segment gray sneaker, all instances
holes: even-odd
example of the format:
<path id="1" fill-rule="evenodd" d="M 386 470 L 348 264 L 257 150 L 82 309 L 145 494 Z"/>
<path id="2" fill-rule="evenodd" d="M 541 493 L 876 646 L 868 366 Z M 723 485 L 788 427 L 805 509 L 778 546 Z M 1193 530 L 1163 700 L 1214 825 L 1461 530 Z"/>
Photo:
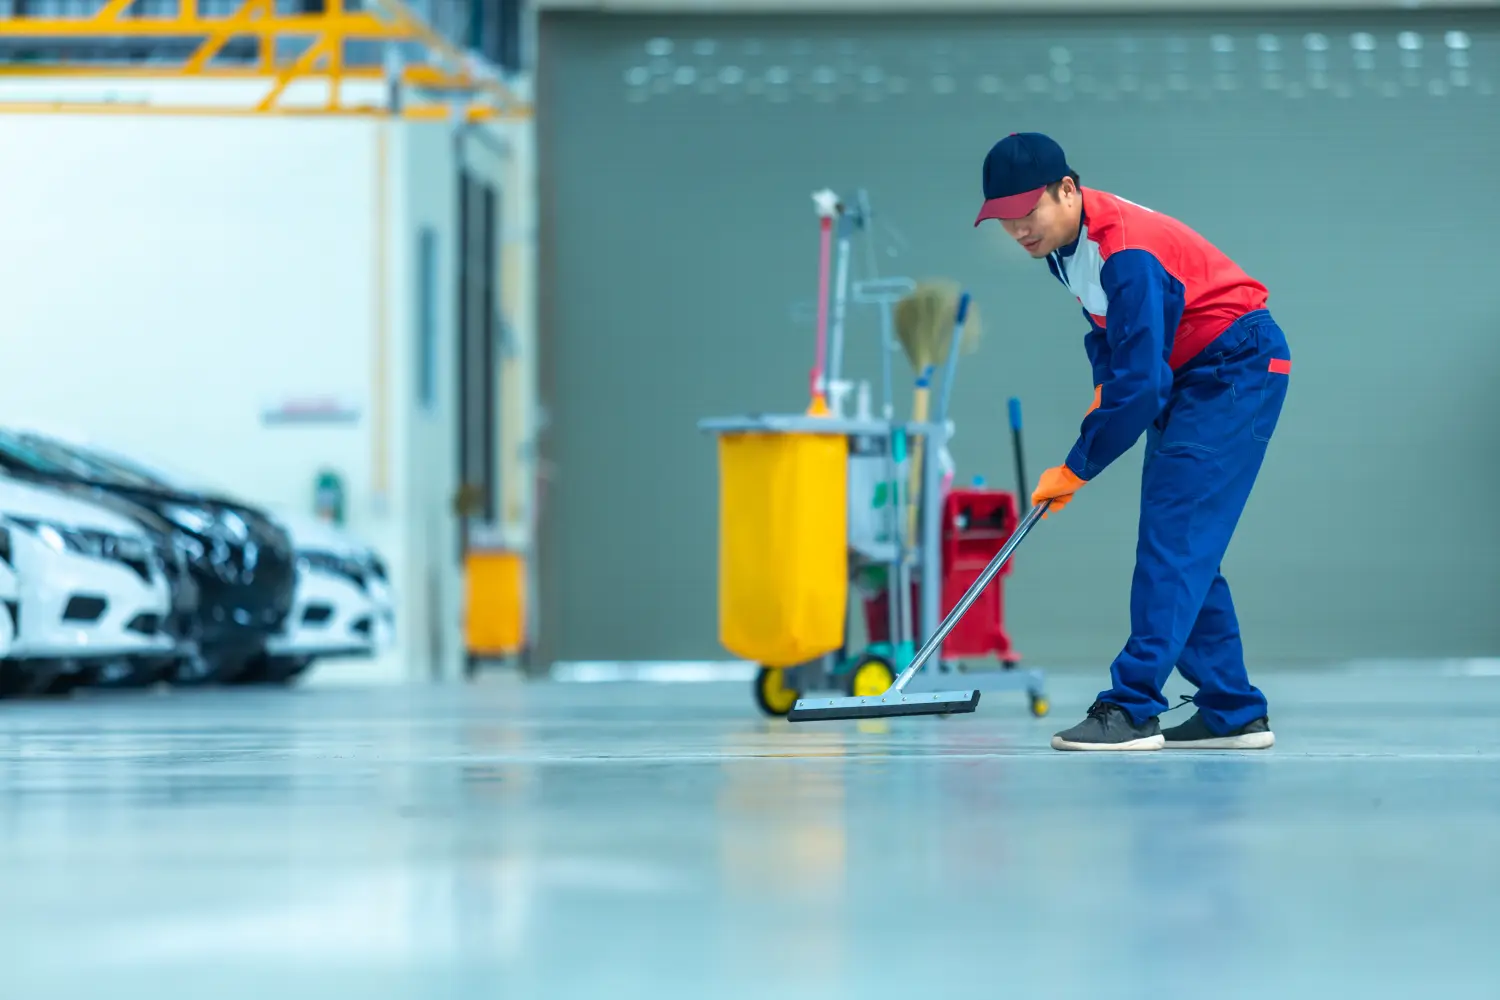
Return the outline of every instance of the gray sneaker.
<path id="1" fill-rule="evenodd" d="M 1275 739 L 1266 717 L 1255 720 L 1229 734 L 1218 734 L 1211 730 L 1198 711 L 1193 716 L 1180 725 L 1166 729 L 1163 733 L 1166 749 L 1267 749 L 1274 745 Z"/>
<path id="2" fill-rule="evenodd" d="M 1090 708 L 1084 721 L 1069 729 L 1054 735 L 1050 744 L 1055 750 L 1076 751 L 1113 751 L 1158 750 L 1163 748 L 1164 740 L 1156 717 L 1152 718 L 1142 725 L 1137 725 L 1123 709 L 1111 703 L 1096 701 Z"/>

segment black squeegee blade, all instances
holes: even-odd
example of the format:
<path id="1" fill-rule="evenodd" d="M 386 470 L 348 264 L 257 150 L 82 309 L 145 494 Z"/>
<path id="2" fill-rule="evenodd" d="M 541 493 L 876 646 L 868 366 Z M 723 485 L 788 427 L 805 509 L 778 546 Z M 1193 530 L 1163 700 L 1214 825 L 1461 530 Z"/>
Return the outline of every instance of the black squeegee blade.
<path id="1" fill-rule="evenodd" d="M 971 713 L 976 710 L 981 694 L 976 690 L 951 699 L 908 702 L 895 701 L 882 703 L 853 698 L 831 700 L 832 704 L 811 706 L 804 708 L 794 707 L 787 715 L 788 721 L 824 721 L 922 715 L 941 715 Z"/>

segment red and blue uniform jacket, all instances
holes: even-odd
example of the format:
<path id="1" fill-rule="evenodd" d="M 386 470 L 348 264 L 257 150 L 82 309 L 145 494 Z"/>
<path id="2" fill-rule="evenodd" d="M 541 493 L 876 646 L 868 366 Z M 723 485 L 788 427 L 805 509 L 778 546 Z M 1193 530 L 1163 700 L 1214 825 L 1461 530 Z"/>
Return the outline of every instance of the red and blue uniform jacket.
<path id="1" fill-rule="evenodd" d="M 1268 291 L 1203 237 L 1179 221 L 1103 191 L 1083 189 L 1083 226 L 1077 240 L 1047 257 L 1050 270 L 1076 297 L 1091 325 L 1084 344 L 1093 368 L 1093 385 L 1102 386 L 1100 406 L 1089 414 L 1065 463 L 1079 477 L 1088 481 L 1132 447 L 1170 401 L 1175 372 L 1191 361 L 1234 321 L 1266 306 Z"/>

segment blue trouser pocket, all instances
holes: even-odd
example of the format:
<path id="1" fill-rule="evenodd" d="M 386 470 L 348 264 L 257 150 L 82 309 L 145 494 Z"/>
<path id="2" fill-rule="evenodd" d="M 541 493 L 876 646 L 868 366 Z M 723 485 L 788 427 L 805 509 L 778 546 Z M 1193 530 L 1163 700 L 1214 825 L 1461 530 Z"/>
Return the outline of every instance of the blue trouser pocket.
<path id="1" fill-rule="evenodd" d="M 1267 348 L 1269 353 L 1259 395 L 1259 402 L 1252 428 L 1252 435 L 1263 444 L 1269 442 L 1277 425 L 1287 393 L 1291 368 L 1291 358 L 1280 329 L 1273 327 L 1279 346 L 1272 345 Z"/>
<path id="2" fill-rule="evenodd" d="M 1283 333 L 1263 310 L 1242 318 L 1176 376 L 1170 402 L 1147 436 L 1136 566 L 1132 584 L 1130 638 L 1112 666 L 1113 689 L 1100 694 L 1142 721 L 1167 709 L 1160 689 L 1176 666 L 1199 688 L 1198 706 L 1211 726 L 1227 732 L 1266 713 L 1265 699 L 1249 682 L 1240 648 L 1238 624 L 1220 565 L 1260 468 L 1285 399 L 1290 358 Z"/>

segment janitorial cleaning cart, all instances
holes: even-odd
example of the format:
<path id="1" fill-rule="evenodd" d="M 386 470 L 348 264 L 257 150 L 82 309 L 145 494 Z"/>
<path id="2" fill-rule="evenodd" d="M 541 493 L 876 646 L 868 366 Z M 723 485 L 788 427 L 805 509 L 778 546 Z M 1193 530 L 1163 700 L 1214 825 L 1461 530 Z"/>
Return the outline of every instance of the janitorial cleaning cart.
<path id="1" fill-rule="evenodd" d="M 828 191 L 817 194 L 821 229 L 818 348 L 807 412 L 708 418 L 697 426 L 717 435 L 719 459 L 719 632 L 722 645 L 758 666 L 754 695 L 762 712 L 787 716 L 805 693 L 834 692 L 869 700 L 892 690 L 899 675 L 903 705 L 937 714 L 972 710 L 980 690 L 1025 690 L 1032 714 L 1046 715 L 1048 708 L 1042 672 L 1022 669 L 1004 623 L 1001 571 L 987 572 L 1000 550 L 1020 538 L 1016 495 L 979 486 L 945 490 L 947 448 L 955 430 L 947 417 L 959 356 L 978 330 L 977 310 L 955 285 L 873 277 L 855 285 L 855 300 L 880 308 L 883 357 L 881 414 L 875 415 L 862 392 L 856 414 L 845 415 L 850 384 L 840 379 L 851 233 L 869 224 L 867 197 L 852 212 Z M 897 333 L 917 374 L 912 420 L 894 420 L 892 362 Z M 945 612 L 955 610 L 985 573 L 989 573 L 936 650 L 912 673 L 917 638 L 933 637 Z M 837 280 L 833 291 L 832 343 L 827 342 L 828 275 L 834 223 L 839 226 Z M 849 636 L 850 611 L 857 598 L 869 641 L 854 649 Z M 1011 414 L 1021 488 L 1019 404 L 1012 401 Z M 923 311 L 928 329 L 946 328 L 919 345 L 909 331 L 923 328 Z M 981 659 L 998 661 L 999 669 L 973 670 Z"/>

